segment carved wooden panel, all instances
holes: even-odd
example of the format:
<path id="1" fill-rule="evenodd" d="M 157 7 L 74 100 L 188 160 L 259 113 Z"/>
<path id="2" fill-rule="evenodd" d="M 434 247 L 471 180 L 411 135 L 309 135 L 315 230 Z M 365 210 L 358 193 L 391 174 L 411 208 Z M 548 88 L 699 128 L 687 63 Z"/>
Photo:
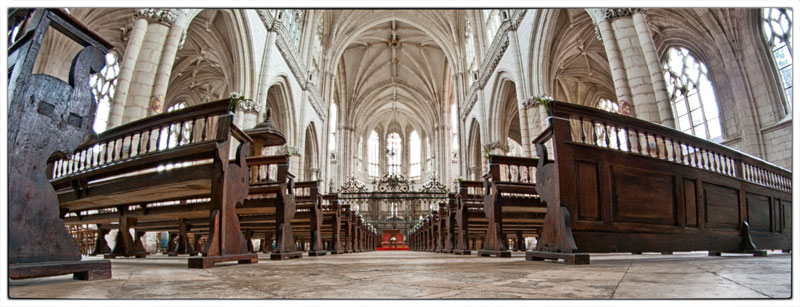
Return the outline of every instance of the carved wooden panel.
<path id="1" fill-rule="evenodd" d="M 643 169 L 616 165 L 611 167 L 613 217 L 613 221 L 673 225 L 677 225 L 675 193 L 675 176 Z"/>
<path id="2" fill-rule="evenodd" d="M 782 208 L 781 212 L 782 216 L 781 220 L 783 225 L 781 232 L 786 233 L 791 233 L 792 225 L 792 206 L 791 202 L 784 199 L 782 199 L 780 203 Z"/>
<path id="3" fill-rule="evenodd" d="M 705 226 L 711 228 L 716 228 L 739 229 L 740 225 L 739 218 L 739 190 L 731 188 L 708 183 L 703 183 L 705 214 Z"/>
<path id="4" fill-rule="evenodd" d="M 750 193 L 746 193 L 747 219 L 749 223 L 751 231 L 762 231 L 766 232 L 771 231 L 772 227 L 771 221 L 772 217 L 770 202 L 770 198 L 766 196 Z"/>
<path id="5" fill-rule="evenodd" d="M 596 162 L 584 161 L 576 161 L 577 168 L 576 169 L 576 185 L 578 188 L 578 220 L 601 220 L 598 180 L 598 168 Z"/>
<path id="6" fill-rule="evenodd" d="M 684 193 L 685 215 L 685 223 L 687 227 L 697 227 L 698 223 L 697 216 L 697 200 L 696 181 L 689 179 L 683 179 Z"/>

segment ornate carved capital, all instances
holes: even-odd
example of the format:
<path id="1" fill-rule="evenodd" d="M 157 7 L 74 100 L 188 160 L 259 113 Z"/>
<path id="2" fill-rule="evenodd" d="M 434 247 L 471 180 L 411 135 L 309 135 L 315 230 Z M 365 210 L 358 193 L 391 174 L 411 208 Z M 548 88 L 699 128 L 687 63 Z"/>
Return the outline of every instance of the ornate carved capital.
<path id="1" fill-rule="evenodd" d="M 245 113 L 258 114 L 262 113 L 263 109 L 259 104 L 254 101 L 250 100 L 245 100 L 247 101 L 241 101 L 237 106 L 237 111 L 241 111 Z"/>
<path id="2" fill-rule="evenodd" d="M 483 145 L 484 150 L 489 151 L 496 149 L 499 149 L 505 152 L 509 151 L 509 147 L 505 144 L 502 143 L 498 141 L 499 142 L 495 142 L 486 144 Z"/>
<path id="3" fill-rule="evenodd" d="M 612 8 L 603 10 L 604 18 L 610 21 L 614 19 L 624 17 L 631 16 L 635 13 L 642 12 L 642 13 L 646 12 L 646 8 Z"/>
<path id="4" fill-rule="evenodd" d="M 299 152 L 300 152 L 298 148 L 293 146 L 283 145 L 279 150 L 279 154 L 284 155 L 300 155 Z"/>
<path id="5" fill-rule="evenodd" d="M 525 108 L 530 108 L 536 106 L 537 106 L 537 102 L 536 97 L 530 97 L 522 101 L 522 106 Z"/>
<path id="6" fill-rule="evenodd" d="M 158 22 L 171 27 L 174 23 L 177 18 L 178 14 L 176 10 L 172 9 L 141 8 L 139 8 L 134 10 L 134 18 L 145 18 L 152 22 Z"/>
<path id="7" fill-rule="evenodd" d="M 187 35 L 187 30 L 185 27 L 182 31 L 180 40 L 179 41 L 178 46 L 178 50 L 182 49 L 185 43 Z"/>
<path id="8" fill-rule="evenodd" d="M 595 25 L 594 28 L 595 34 L 598 39 L 602 44 L 603 41 L 602 36 L 598 25 Z"/>

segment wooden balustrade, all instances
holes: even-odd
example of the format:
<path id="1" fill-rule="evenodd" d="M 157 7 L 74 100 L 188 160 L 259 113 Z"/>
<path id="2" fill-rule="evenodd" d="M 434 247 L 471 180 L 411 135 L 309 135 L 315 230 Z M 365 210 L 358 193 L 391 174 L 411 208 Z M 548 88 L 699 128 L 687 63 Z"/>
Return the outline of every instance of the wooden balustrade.
<path id="1" fill-rule="evenodd" d="M 554 154 L 554 162 L 542 160 L 536 169 L 537 190 L 548 209 L 537 250 L 527 253 L 528 260 L 564 259 L 569 263 L 589 263 L 588 252 L 661 252 L 707 250 L 712 254 L 723 252 L 749 252 L 763 256 L 762 249 L 791 249 L 791 172 L 782 168 L 727 147 L 656 124 L 591 108 L 554 101 L 550 106 L 551 125 L 533 141 L 540 159 L 547 159 L 548 142 Z"/>

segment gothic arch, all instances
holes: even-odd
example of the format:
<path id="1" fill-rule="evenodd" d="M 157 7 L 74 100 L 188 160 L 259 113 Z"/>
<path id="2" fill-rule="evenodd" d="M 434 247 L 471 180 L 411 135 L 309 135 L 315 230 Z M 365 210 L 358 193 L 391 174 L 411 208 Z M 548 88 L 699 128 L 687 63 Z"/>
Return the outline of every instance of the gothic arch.
<path id="1" fill-rule="evenodd" d="M 294 105 L 288 79 L 284 74 L 276 77 L 268 88 L 267 93 L 266 106 L 265 110 L 272 109 L 272 116 L 271 120 L 286 137 L 288 145 L 296 144 L 297 137 L 295 131 L 296 117 L 294 113 Z"/>
<path id="2" fill-rule="evenodd" d="M 318 155 L 321 151 L 320 150 L 315 127 L 314 122 L 311 122 L 307 127 L 305 133 L 305 139 L 303 159 L 304 163 L 304 175 L 303 179 L 307 181 L 318 179 L 319 163 L 319 159 Z"/>
<path id="3" fill-rule="evenodd" d="M 467 152 L 468 164 L 467 162 L 469 179 L 474 180 L 478 180 L 482 172 L 483 158 L 483 153 L 481 141 L 480 125 L 476 119 L 473 119 L 468 134 L 469 135 L 468 142 Z"/>
<path id="4" fill-rule="evenodd" d="M 245 17 L 241 10 L 219 9 L 205 9 L 194 12 L 187 24 L 185 44 L 176 54 L 165 101 L 171 105 L 177 96 L 186 95 L 192 98 L 186 102 L 190 105 L 194 105 L 228 97 L 231 92 L 237 92 L 247 97 L 253 97 L 252 78 L 252 49 L 249 31 Z"/>

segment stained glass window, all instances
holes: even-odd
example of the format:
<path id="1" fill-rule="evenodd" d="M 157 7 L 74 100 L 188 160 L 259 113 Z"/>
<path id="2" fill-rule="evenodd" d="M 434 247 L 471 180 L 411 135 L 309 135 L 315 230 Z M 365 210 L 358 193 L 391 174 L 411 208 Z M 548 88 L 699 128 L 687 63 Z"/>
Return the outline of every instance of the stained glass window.
<path id="1" fill-rule="evenodd" d="M 369 176 L 376 177 L 380 175 L 378 175 L 379 165 L 379 137 L 376 131 L 373 130 L 370 135 L 368 142 L 368 172 Z"/>
<path id="2" fill-rule="evenodd" d="M 419 135 L 415 129 L 410 135 L 409 140 L 409 153 L 410 157 L 409 166 L 409 178 L 417 178 L 421 176 L 421 156 L 422 152 L 421 145 L 421 141 Z"/>
<path id="3" fill-rule="evenodd" d="M 388 135 L 387 140 L 387 148 L 386 152 L 388 160 L 387 171 L 391 174 L 399 174 L 400 172 L 401 161 L 402 153 L 402 140 L 397 132 L 393 132 Z"/>
<path id="4" fill-rule="evenodd" d="M 780 8 L 766 8 L 762 10 L 762 26 L 765 37 L 772 54 L 775 65 L 781 80 L 781 84 L 786 97 L 786 101 L 785 105 L 787 113 L 791 112 L 792 106 L 792 42 L 791 38 L 792 20 L 792 9 Z"/>
<path id="5" fill-rule="evenodd" d="M 106 55 L 106 64 L 100 72 L 91 76 L 90 83 L 95 100 L 98 104 L 96 112 L 96 116 L 93 128 L 98 133 L 105 131 L 107 128 L 107 124 L 110 111 L 111 102 L 113 98 L 115 90 L 118 75 L 120 70 L 120 66 L 116 55 L 113 52 Z"/>
<path id="6" fill-rule="evenodd" d="M 673 110 L 676 120 L 676 127 L 681 131 L 704 139 L 711 140 L 721 138 L 722 132 L 719 116 L 718 107 L 713 87 L 708 77 L 708 70 L 705 64 L 693 57 L 687 49 L 679 47 L 672 47 L 668 50 L 666 60 L 663 66 L 667 87 L 672 103 Z"/>

